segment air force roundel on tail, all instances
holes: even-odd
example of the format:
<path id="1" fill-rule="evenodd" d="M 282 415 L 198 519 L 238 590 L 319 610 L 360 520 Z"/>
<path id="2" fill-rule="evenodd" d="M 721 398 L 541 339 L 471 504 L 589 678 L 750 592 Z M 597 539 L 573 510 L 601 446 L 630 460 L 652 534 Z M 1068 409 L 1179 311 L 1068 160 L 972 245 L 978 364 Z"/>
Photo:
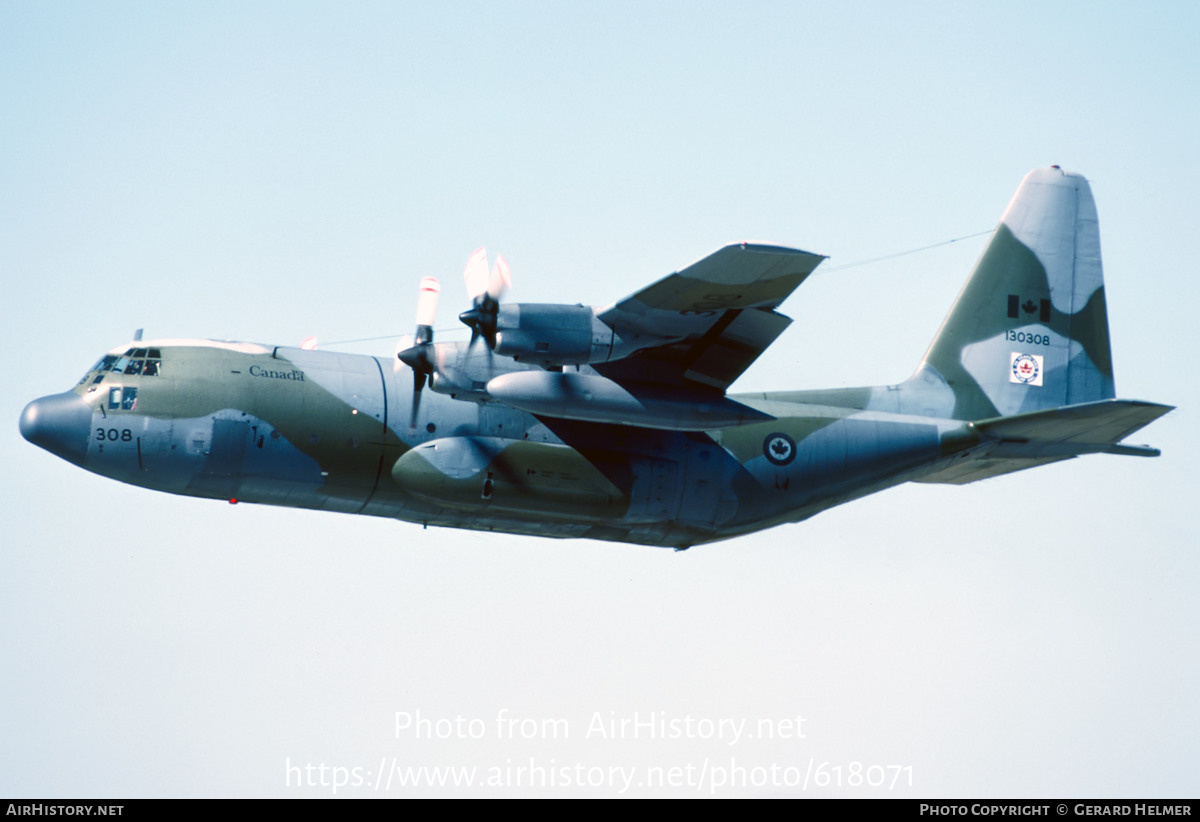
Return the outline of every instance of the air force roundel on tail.
<path id="1" fill-rule="evenodd" d="M 1013 352 L 1010 358 L 1010 382 L 1036 386 L 1043 386 L 1043 356 Z"/>

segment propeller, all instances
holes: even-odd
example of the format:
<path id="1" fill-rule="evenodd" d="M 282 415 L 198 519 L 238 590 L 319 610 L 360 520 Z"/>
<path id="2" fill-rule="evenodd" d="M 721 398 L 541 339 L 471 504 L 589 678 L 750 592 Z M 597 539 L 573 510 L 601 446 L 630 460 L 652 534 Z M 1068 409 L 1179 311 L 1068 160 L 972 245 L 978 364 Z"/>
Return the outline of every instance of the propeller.
<path id="1" fill-rule="evenodd" d="M 464 278 L 468 294 L 472 297 L 473 307 L 459 315 L 459 320 L 472 329 L 471 347 L 481 335 L 491 350 L 495 348 L 500 297 L 512 283 L 509 264 L 503 256 L 499 256 L 489 276 L 486 248 L 480 247 L 472 253 L 464 271 Z"/>
<path id="2" fill-rule="evenodd" d="M 433 356 L 433 328 L 440 286 L 437 279 L 432 277 L 426 277 L 421 280 L 417 308 L 417 326 L 414 345 L 399 352 L 396 356 L 413 370 L 414 378 L 413 402 L 410 423 L 410 427 L 415 428 L 419 408 L 421 393 L 427 381 L 435 372 L 435 364 Z"/>

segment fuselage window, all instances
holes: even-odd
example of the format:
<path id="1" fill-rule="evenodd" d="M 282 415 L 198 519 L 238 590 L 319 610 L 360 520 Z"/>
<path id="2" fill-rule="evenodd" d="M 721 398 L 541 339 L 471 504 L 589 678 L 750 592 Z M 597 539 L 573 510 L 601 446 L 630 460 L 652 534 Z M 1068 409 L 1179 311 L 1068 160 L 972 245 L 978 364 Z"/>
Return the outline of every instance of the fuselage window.
<path id="1" fill-rule="evenodd" d="M 137 388 L 126 386 L 115 386 L 109 389 L 109 399 L 108 406 L 109 410 L 137 410 Z"/>

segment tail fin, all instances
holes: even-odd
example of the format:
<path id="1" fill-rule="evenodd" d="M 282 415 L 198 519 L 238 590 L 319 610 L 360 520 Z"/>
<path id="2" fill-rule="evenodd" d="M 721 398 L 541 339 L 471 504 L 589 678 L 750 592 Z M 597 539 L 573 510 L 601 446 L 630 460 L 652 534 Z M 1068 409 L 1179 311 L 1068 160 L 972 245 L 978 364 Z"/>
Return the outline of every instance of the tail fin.
<path id="1" fill-rule="evenodd" d="M 1054 166 L 1029 172 L 1010 202 L 993 236 L 925 356 L 920 371 L 935 371 L 955 393 L 954 418 L 976 420 L 1112 398 L 1115 394 L 1104 291 L 1097 212 L 1087 179 Z"/>

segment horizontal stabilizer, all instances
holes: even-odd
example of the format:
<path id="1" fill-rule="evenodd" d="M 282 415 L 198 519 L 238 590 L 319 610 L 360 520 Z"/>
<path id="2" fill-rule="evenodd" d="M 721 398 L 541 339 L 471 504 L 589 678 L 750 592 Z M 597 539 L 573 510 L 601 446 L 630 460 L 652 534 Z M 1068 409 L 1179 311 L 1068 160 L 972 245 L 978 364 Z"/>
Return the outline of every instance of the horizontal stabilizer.
<path id="1" fill-rule="evenodd" d="M 1046 456 L 1074 455 L 1109 451 L 1116 443 L 1170 411 L 1173 407 L 1149 402 L 1126 400 L 1104 400 L 1095 402 L 1031 412 L 975 422 L 972 426 L 987 440 L 998 440 L 1004 456 L 1035 458 Z"/>
<path id="2" fill-rule="evenodd" d="M 920 478 L 922 482 L 962 484 L 1090 453 L 1106 453 L 1137 456 L 1156 456 L 1161 452 L 1149 446 L 1120 444 L 1121 440 L 1170 411 L 1173 407 L 1149 402 L 1129 400 L 1103 400 L 977 421 L 967 426 L 980 439 L 977 444 L 947 460 L 935 471 Z"/>
<path id="3" fill-rule="evenodd" d="M 1156 457 L 1161 455 L 1160 449 L 1145 445 L 1137 445 L 1113 444 L 1105 453 L 1130 456 L 1151 457 Z"/>

